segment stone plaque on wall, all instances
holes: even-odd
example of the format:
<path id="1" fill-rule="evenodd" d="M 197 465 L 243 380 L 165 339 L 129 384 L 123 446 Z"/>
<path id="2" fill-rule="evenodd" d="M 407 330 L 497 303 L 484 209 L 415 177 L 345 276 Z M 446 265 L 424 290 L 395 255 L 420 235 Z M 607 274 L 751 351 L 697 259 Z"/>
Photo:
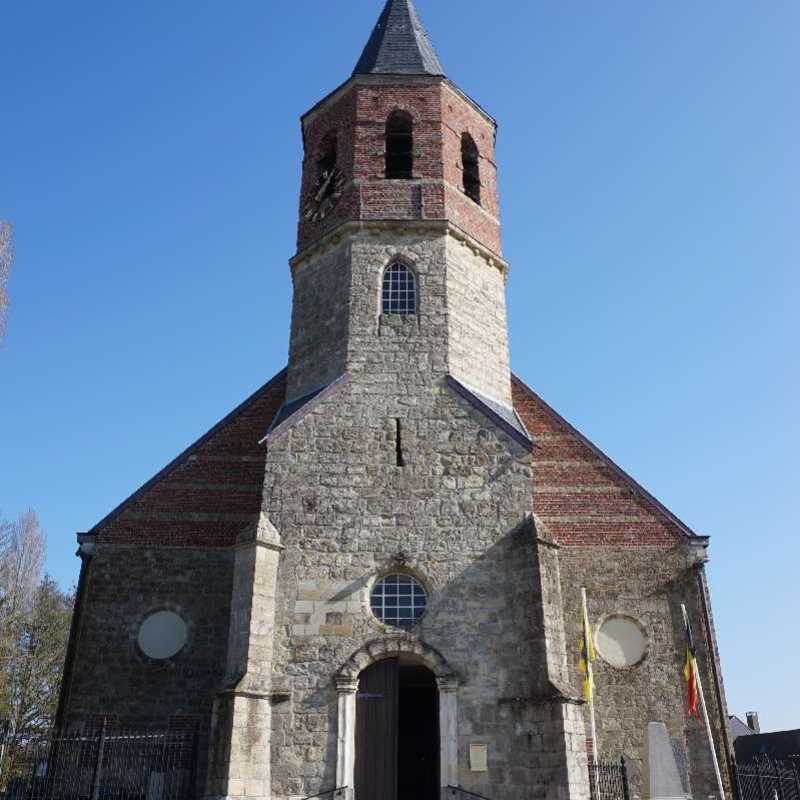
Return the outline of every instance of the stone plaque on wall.
<path id="1" fill-rule="evenodd" d="M 469 749 L 470 763 L 470 769 L 474 772 L 488 772 L 488 745 L 484 744 L 471 744 Z"/>

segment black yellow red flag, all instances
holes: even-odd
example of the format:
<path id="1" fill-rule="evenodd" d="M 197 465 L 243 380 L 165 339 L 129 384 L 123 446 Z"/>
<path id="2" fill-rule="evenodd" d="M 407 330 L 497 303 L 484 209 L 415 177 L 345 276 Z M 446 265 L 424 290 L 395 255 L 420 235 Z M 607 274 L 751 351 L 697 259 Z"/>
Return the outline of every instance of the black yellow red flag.
<path id="1" fill-rule="evenodd" d="M 690 625 L 687 619 L 685 623 L 686 633 L 686 652 L 683 673 L 687 688 L 687 694 L 688 708 L 690 716 L 700 716 L 699 711 L 698 672 L 696 657 L 696 652 Z"/>

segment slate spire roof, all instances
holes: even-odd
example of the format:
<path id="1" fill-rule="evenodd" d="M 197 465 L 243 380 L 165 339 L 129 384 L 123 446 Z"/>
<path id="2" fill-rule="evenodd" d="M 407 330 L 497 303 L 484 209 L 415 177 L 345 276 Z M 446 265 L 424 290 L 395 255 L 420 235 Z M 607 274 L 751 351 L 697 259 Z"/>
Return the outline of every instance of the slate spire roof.
<path id="1" fill-rule="evenodd" d="M 428 75 L 445 76 L 444 70 L 420 20 L 412 0 L 387 0 L 385 7 L 355 68 L 353 75 L 378 74 Z"/>

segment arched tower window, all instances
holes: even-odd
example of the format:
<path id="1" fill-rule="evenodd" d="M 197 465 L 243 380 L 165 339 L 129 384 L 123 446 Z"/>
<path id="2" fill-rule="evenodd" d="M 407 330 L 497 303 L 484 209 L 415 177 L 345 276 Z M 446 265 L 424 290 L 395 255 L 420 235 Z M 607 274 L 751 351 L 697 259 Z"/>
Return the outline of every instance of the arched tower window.
<path id="1" fill-rule="evenodd" d="M 478 149 L 473 139 L 469 133 L 463 133 L 461 143 L 461 150 L 464 190 L 468 197 L 480 205 L 481 199 L 481 190 L 479 160 L 479 154 Z"/>
<path id="2" fill-rule="evenodd" d="M 337 156 L 338 144 L 336 132 L 330 132 L 323 138 L 320 149 L 320 156 L 317 162 L 317 177 L 315 190 L 318 191 L 322 190 L 324 197 L 332 194 L 335 184 L 333 179 L 337 164 Z M 325 198 L 319 197 L 320 200 Z"/>
<path id="3" fill-rule="evenodd" d="M 400 263 L 392 263 L 384 272 L 382 288 L 382 313 L 387 314 L 414 315 L 417 310 L 417 299 L 416 280 L 413 271 L 404 264 Z"/>
<path id="4" fill-rule="evenodd" d="M 411 115 L 407 112 L 396 110 L 388 118 L 386 128 L 386 179 L 411 179 L 413 171 L 413 121 Z"/>

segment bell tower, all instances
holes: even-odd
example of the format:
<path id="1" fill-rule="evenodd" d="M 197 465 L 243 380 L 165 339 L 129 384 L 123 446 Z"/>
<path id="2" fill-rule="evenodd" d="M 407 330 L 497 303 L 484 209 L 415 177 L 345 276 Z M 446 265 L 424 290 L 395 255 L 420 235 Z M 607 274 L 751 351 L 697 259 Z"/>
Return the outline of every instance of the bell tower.
<path id="1" fill-rule="evenodd" d="M 495 159 L 496 124 L 493 118 L 448 79 L 411 0 L 388 0 L 351 77 L 302 117 L 304 152 L 297 254 L 291 261 L 294 295 L 287 397 L 292 402 L 319 390 L 343 374 L 353 375 L 366 369 L 383 376 L 413 374 L 425 384 L 451 376 L 493 404 L 511 410 L 510 380 L 505 297 L 507 263 L 502 259 Z"/>

